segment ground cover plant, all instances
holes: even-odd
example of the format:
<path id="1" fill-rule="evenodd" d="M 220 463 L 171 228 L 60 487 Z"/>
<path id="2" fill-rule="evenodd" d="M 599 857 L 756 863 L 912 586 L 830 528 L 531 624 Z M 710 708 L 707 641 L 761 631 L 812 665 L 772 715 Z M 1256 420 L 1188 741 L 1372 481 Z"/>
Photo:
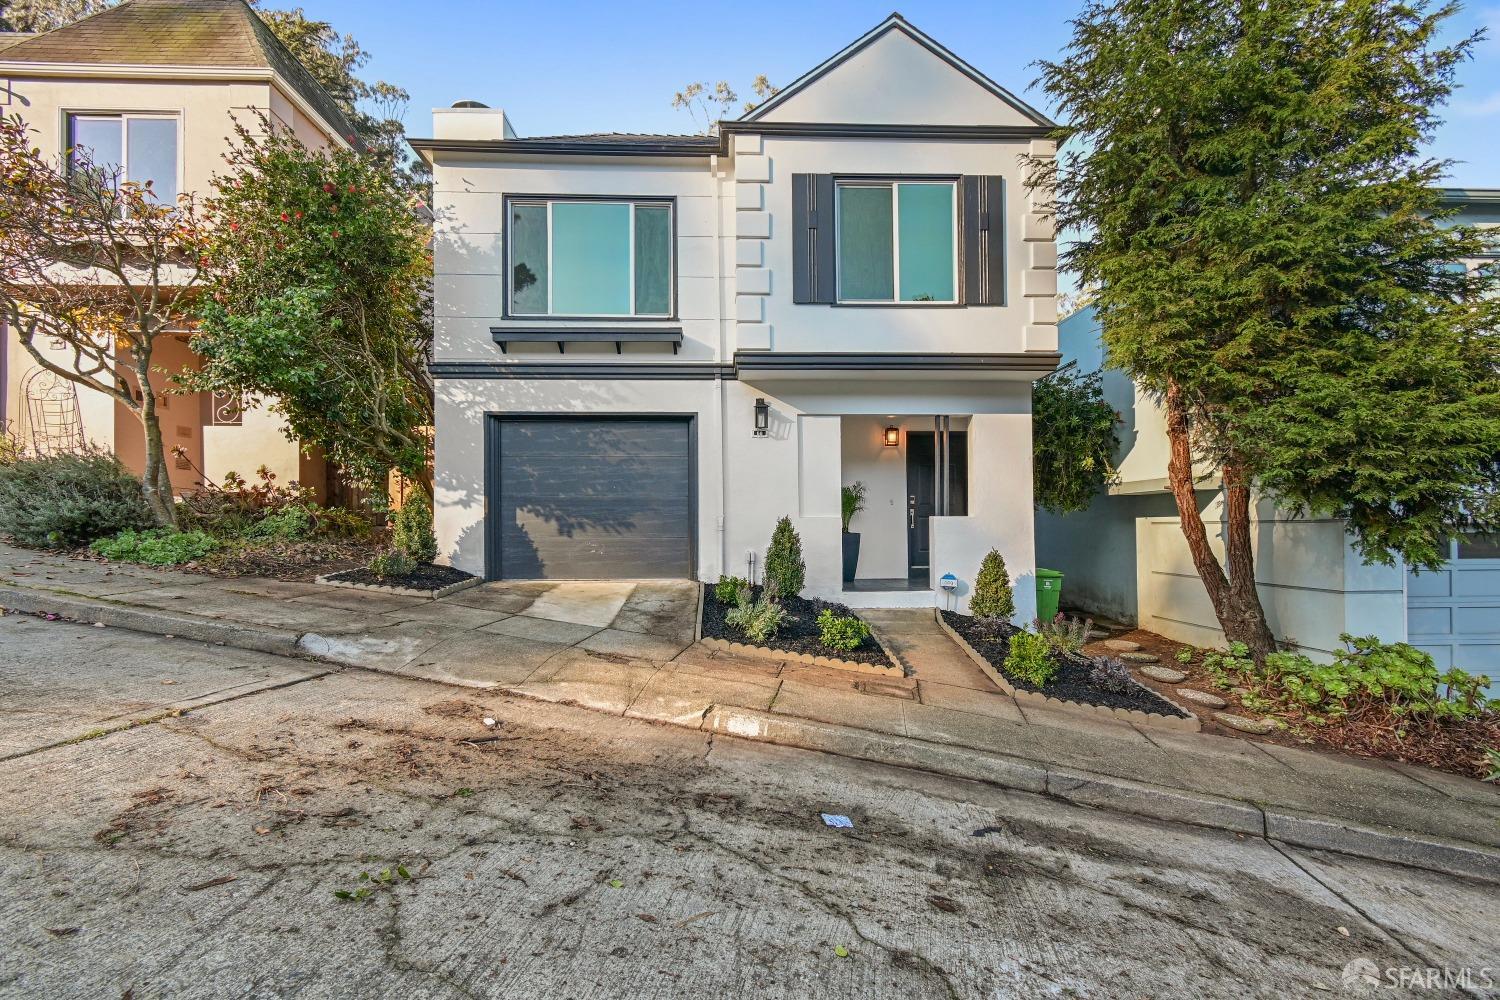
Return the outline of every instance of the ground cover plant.
<path id="1" fill-rule="evenodd" d="M 1440 671 L 1429 655 L 1405 643 L 1383 644 L 1373 637 L 1343 636 L 1344 646 L 1329 663 L 1319 663 L 1299 653 L 1284 651 L 1269 655 L 1258 665 L 1245 645 L 1233 642 L 1228 649 L 1203 651 L 1186 648 L 1177 656 L 1184 669 L 1202 673 L 1207 684 L 1249 712 L 1276 720 L 1286 740 L 1328 746 L 1348 753 L 1407 761 L 1484 778 L 1488 750 L 1500 746 L 1500 715 L 1483 678 L 1458 670 Z"/>

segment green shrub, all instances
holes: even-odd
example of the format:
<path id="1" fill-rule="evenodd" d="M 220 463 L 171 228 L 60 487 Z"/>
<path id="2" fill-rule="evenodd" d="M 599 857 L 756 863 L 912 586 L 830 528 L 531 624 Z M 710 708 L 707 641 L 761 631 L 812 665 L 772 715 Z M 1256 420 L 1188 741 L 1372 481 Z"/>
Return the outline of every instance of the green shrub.
<path id="1" fill-rule="evenodd" d="M 1253 662 L 1243 644 L 1232 644 L 1229 651 L 1208 653 L 1203 660 L 1219 687 L 1245 686 L 1251 693 L 1241 698 L 1247 706 L 1269 712 L 1300 713 L 1313 725 L 1359 713 L 1447 720 L 1472 718 L 1487 710 L 1491 703 L 1483 692 L 1488 680 L 1456 669 L 1441 673 L 1430 655 L 1405 643 L 1383 644 L 1374 636 L 1356 637 L 1344 633 L 1340 638 L 1347 648 L 1335 652 L 1333 663 L 1317 663 L 1302 654 L 1286 652 L 1271 653 L 1260 667 Z"/>
<path id="2" fill-rule="evenodd" d="M 1051 621 L 1043 623 L 1039 618 L 1033 622 L 1033 629 L 1045 638 L 1055 651 L 1077 653 L 1087 641 L 1087 635 L 1093 624 L 1091 619 L 1071 618 L 1059 612 Z"/>
<path id="3" fill-rule="evenodd" d="M 725 620 L 729 625 L 739 628 L 755 643 L 762 644 L 774 638 L 787 616 L 786 610 L 779 604 L 770 588 L 764 589 L 760 598 L 755 599 L 748 588 L 740 592 L 737 606 L 726 613 Z"/>
<path id="4" fill-rule="evenodd" d="M 1003 558 L 997 550 L 992 549 L 983 559 L 974 587 L 974 593 L 970 600 L 970 613 L 976 617 L 1011 618 L 1015 612 L 1014 597 L 1009 576 Z"/>
<path id="5" fill-rule="evenodd" d="M 722 576 L 714 588 L 715 597 L 721 604 L 728 605 L 738 604 L 739 594 L 742 590 L 750 590 L 749 582 L 743 578 L 735 576 Z"/>
<path id="6" fill-rule="evenodd" d="M 217 485 L 204 481 L 202 489 L 181 499 L 177 507 L 179 527 L 184 530 L 200 530 L 221 539 L 303 537 L 286 533 L 298 526 L 297 514 L 276 522 L 264 529 L 259 528 L 261 522 L 294 508 L 310 513 L 314 510 L 313 491 L 294 482 L 284 485 L 277 483 L 277 475 L 262 465 L 257 471 L 254 484 L 232 471 L 226 474 L 222 484 Z"/>
<path id="7" fill-rule="evenodd" d="M 143 500 L 140 483 L 111 453 L 91 450 L 83 453 L 41 457 L 22 457 L 9 464 L 0 464 L 0 535 L 8 535 L 21 545 L 58 548 L 73 547 L 127 530 L 149 528 L 154 522 Z"/>
<path id="8" fill-rule="evenodd" d="M 153 529 L 145 531 L 126 530 L 108 538 L 98 539 L 90 545 L 91 551 L 107 559 L 134 562 L 157 566 L 178 565 L 203 558 L 219 549 L 219 543 L 209 535 L 197 530 L 182 532 L 171 529 Z"/>
<path id="9" fill-rule="evenodd" d="M 777 522 L 765 558 L 765 579 L 767 584 L 774 586 L 777 594 L 794 597 L 800 595 L 805 583 L 805 564 L 803 560 L 800 539 L 789 517 L 783 517 Z"/>
<path id="10" fill-rule="evenodd" d="M 418 562 L 408 553 L 400 548 L 392 548 L 383 551 L 374 556 L 369 565 L 370 571 L 381 578 L 402 577 L 415 571 Z"/>
<path id="11" fill-rule="evenodd" d="M 433 526 L 433 512 L 430 501 L 421 491 L 414 491 L 394 515 L 391 540 L 393 546 L 407 553 L 416 563 L 432 563 L 437 555 L 437 543 Z"/>
<path id="12" fill-rule="evenodd" d="M 820 632 L 820 640 L 823 645 L 839 651 L 852 651 L 858 649 L 871 635 L 871 628 L 865 621 L 853 616 L 838 616 L 830 609 L 825 609 L 818 615 L 817 622 Z"/>
<path id="13" fill-rule="evenodd" d="M 318 536 L 356 540 L 367 539 L 372 535 L 373 529 L 370 519 L 359 512 L 340 507 L 313 507 L 311 511 L 315 521 L 315 531 Z"/>
<path id="14" fill-rule="evenodd" d="M 1027 682 L 1037 687 L 1042 687 L 1053 678 L 1059 668 L 1058 662 L 1054 659 L 1051 645 L 1044 636 L 1023 630 L 1010 636 L 1008 655 L 1004 665 L 1006 672 L 1016 678 Z"/>
<path id="15" fill-rule="evenodd" d="M 243 533 L 244 537 L 254 539 L 272 538 L 286 540 L 293 540 L 305 538 L 311 535 L 314 529 L 313 515 L 307 507 L 300 505 L 289 505 L 279 510 L 269 513 L 249 526 Z"/>

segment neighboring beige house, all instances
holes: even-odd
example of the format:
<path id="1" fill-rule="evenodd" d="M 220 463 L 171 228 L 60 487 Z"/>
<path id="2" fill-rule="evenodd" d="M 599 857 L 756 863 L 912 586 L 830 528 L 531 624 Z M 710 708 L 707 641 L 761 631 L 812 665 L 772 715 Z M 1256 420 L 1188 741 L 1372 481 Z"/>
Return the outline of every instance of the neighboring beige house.
<path id="1" fill-rule="evenodd" d="M 19 114 L 36 133 L 36 142 L 46 155 L 62 159 L 69 147 L 88 146 L 97 161 L 120 166 L 127 179 L 151 182 L 164 199 L 183 191 L 206 192 L 232 138 L 237 118 L 253 128 L 259 111 L 312 147 L 354 142 L 352 128 L 329 96 L 242 0 L 131 0 L 60 29 L 33 35 L 0 35 L 0 114 Z M 178 490 L 192 490 L 198 478 L 189 462 L 217 482 L 231 469 L 248 477 L 264 464 L 284 483 L 293 480 L 325 490 L 325 463 L 285 437 L 282 420 L 262 406 L 243 410 L 238 399 L 209 394 L 162 395 L 162 424 L 168 447 L 182 446 L 189 460 L 173 463 L 172 480 Z M 87 441 L 113 450 L 137 472 L 144 464 L 144 440 L 137 418 L 111 398 L 46 374 L 7 329 L 0 325 L 0 413 L 24 446 L 41 451 L 68 449 Z M 177 372 L 196 363 L 186 332 L 157 344 L 158 368 Z"/>

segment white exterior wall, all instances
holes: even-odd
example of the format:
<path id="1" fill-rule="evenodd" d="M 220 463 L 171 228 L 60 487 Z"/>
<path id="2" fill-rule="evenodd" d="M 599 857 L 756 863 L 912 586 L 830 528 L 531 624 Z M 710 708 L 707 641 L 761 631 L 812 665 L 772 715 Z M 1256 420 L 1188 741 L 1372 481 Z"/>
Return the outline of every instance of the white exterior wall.
<path id="1" fill-rule="evenodd" d="M 837 372 L 811 377 L 741 370 L 738 378 L 703 377 L 704 363 L 729 367 L 737 353 L 985 355 L 1056 351 L 1055 250 L 1052 228 L 1024 189 L 1021 154 L 1051 155 L 1051 144 L 1020 139 L 845 137 L 736 133 L 724 155 L 683 158 L 520 153 L 504 148 L 442 148 L 434 152 L 436 433 L 436 516 L 441 558 L 475 574 L 485 572 L 484 422 L 486 413 L 692 414 L 697 422 L 697 576 L 759 574 L 775 521 L 790 516 L 802 537 L 809 595 L 857 601 L 842 592 L 839 486 L 852 480 L 870 429 L 894 413 L 931 428 L 932 415 L 970 417 L 970 515 L 933 522 L 934 576 L 951 571 L 969 585 L 987 549 L 1000 547 L 1016 580 L 1020 615 L 1030 617 L 1034 569 L 1030 471 L 1030 381 L 1024 373 Z M 1004 176 L 1005 305 L 967 307 L 911 305 L 845 307 L 793 303 L 792 174 Z M 627 322 L 505 318 L 504 200 L 507 195 L 666 196 L 675 199 L 677 316 L 651 325 L 682 327 L 680 354 L 652 345 L 577 345 L 494 343 L 490 327 L 629 329 Z M 862 49 L 765 120 L 1020 126 L 1037 124 L 905 34 L 895 32 Z M 864 529 L 873 557 L 861 574 L 905 577 L 905 462 L 881 482 L 898 498 Z M 441 139 L 514 139 L 503 111 L 435 112 L 434 133 Z M 549 366 L 545 377 L 495 370 L 489 378 L 441 371 L 447 362 Z M 631 363 L 698 366 L 693 377 L 640 379 L 623 368 Z M 571 378 L 557 367 L 575 363 L 618 365 L 613 377 Z M 770 404 L 769 433 L 752 434 L 753 405 L 760 397 Z M 931 604 L 932 593 L 917 592 L 901 600 Z"/>

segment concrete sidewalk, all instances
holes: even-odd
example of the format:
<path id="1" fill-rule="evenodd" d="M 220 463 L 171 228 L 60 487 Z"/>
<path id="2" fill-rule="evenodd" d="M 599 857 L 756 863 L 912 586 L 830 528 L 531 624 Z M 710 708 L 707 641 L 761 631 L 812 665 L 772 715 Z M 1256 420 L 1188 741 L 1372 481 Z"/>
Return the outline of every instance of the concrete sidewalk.
<path id="1" fill-rule="evenodd" d="M 1469 779 L 1405 765 L 1337 756 L 1218 736 L 1148 730 L 1120 721 L 1024 708 L 994 689 L 925 613 L 874 613 L 872 622 L 913 668 L 914 677 L 896 680 L 707 650 L 692 643 L 689 588 L 681 584 L 488 585 L 434 601 L 266 580 L 226 580 L 185 573 L 102 565 L 0 546 L 0 607 L 359 667 L 425 680 L 482 688 L 727 735 L 796 746 L 1046 793 L 1076 803 L 1500 881 L 1500 790 Z"/>

